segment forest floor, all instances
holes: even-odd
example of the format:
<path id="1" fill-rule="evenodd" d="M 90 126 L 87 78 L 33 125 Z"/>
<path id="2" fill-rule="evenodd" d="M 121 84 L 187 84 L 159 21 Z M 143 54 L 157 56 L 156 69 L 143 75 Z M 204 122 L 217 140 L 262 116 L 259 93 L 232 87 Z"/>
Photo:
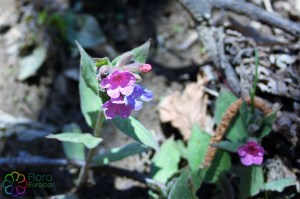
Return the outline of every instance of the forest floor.
<path id="1" fill-rule="evenodd" d="M 213 43 L 203 43 L 197 33 L 195 20 L 179 2 L 169 0 L 159 1 L 133 0 L 123 1 L 113 0 L 108 3 L 104 1 L 80 0 L 75 1 L 61 0 L 46 1 L 28 0 L 0 0 L 0 111 L 0 153 L 2 157 L 18 157 L 35 155 L 52 158 L 65 157 L 60 142 L 44 139 L 45 134 L 60 132 L 69 123 L 77 123 L 84 132 L 90 130 L 86 124 L 80 110 L 78 87 L 79 62 L 79 54 L 73 42 L 76 38 L 93 57 L 112 57 L 142 44 L 151 37 L 151 49 L 148 61 L 153 67 L 153 72 L 143 75 L 143 85 L 153 91 L 155 98 L 140 111 L 133 114 L 148 128 L 155 133 L 157 139 L 160 143 L 172 136 L 179 140 L 188 136 L 170 123 L 163 123 L 160 113 L 162 99 L 177 92 L 181 93 L 189 84 L 199 81 L 200 76 L 206 78 L 206 91 L 205 111 L 200 113 L 204 117 L 212 118 L 202 127 L 212 131 L 214 126 L 213 115 L 216 97 L 221 89 L 226 88 L 234 92 L 240 89 L 238 96 L 246 96 L 252 83 L 255 60 L 253 53 L 256 47 L 259 52 L 258 95 L 273 104 L 277 103 L 281 108 L 273 128 L 274 135 L 265 139 L 265 144 L 270 151 L 269 157 L 280 158 L 299 179 L 300 165 L 300 89 L 300 38 L 273 26 L 268 26 L 248 17 L 224 10 L 214 10 L 208 22 L 219 31 L 224 42 L 222 58 L 227 60 L 237 77 L 239 85 L 233 85 L 217 63 L 212 50 L 207 48 Z M 148 191 L 145 186 L 132 180 L 100 174 L 96 170 L 94 180 L 83 192 L 85 198 L 148 198 Z M 100 152 L 132 142 L 133 140 L 122 134 L 113 125 L 105 124 L 102 137 L 104 141 L 100 148 Z M 46 196 L 66 193 L 73 188 L 72 175 L 68 168 L 52 169 L 56 184 L 54 189 L 44 193 L 37 193 Z M 285 18 L 295 22 L 300 22 L 300 0 L 281 1 L 276 0 L 271 3 L 271 8 Z M 135 155 L 111 164 L 115 166 L 145 173 L 149 172 L 151 152 L 140 155 Z M 38 49 L 39 58 L 33 57 L 30 63 L 39 63 L 34 71 L 28 73 L 28 68 L 22 69 L 22 60 Z M 77 24 L 73 22 L 65 23 L 65 27 L 61 28 L 61 19 L 57 19 L 57 13 L 75 17 Z M 84 24 L 83 15 L 92 16 L 98 23 L 99 28 L 92 24 Z M 23 121 L 30 122 L 8 130 L 7 123 L 16 124 Z M 262 0 L 248 1 L 264 9 L 266 6 Z M 63 28 L 77 33 L 62 35 Z M 83 27 L 94 27 L 98 31 L 95 37 L 93 28 L 79 29 Z M 195 104 L 191 103 L 190 107 L 182 106 L 188 111 Z M 90 35 L 91 38 L 79 38 L 81 35 Z M 89 42 L 94 39 L 98 42 Z M 3 167 L 1 171 L 8 170 Z"/>

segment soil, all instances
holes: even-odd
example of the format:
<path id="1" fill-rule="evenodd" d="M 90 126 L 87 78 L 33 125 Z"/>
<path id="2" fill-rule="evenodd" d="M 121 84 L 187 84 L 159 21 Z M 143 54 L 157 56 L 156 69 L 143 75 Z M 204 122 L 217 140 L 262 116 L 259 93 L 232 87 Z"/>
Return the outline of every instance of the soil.
<path id="1" fill-rule="evenodd" d="M 47 8 L 51 11 L 65 12 L 69 10 L 79 10 L 78 13 L 87 13 L 96 17 L 106 38 L 105 43 L 86 50 L 94 57 L 103 57 L 109 54 L 120 53 L 131 49 L 143 43 L 151 37 L 152 41 L 149 62 L 153 67 L 153 72 L 144 75 L 142 84 L 153 91 L 154 99 L 145 105 L 142 110 L 133 114 L 149 129 L 153 132 L 160 143 L 164 141 L 168 136 L 178 136 L 178 131 L 168 125 L 162 125 L 159 119 L 157 107 L 163 97 L 176 91 L 182 91 L 189 82 L 196 81 L 197 74 L 201 66 L 210 66 L 212 63 L 199 40 L 187 45 L 195 33 L 193 20 L 183 7 L 175 1 L 169 0 L 133 0 L 127 1 L 111 0 L 109 4 L 105 1 L 79 0 L 57 0 L 40 2 L 33 0 L 0 0 L 0 78 L 0 110 L 16 117 L 28 118 L 52 126 L 55 132 L 60 132 L 66 124 L 75 123 L 79 125 L 84 133 L 91 131 L 85 122 L 80 110 L 78 87 L 78 79 L 67 76 L 67 71 L 78 71 L 79 65 L 79 56 L 73 57 L 69 49 L 52 38 L 48 38 L 50 34 L 47 30 L 38 28 L 34 30 L 38 33 L 38 37 L 47 41 L 49 53 L 45 62 L 35 75 L 24 81 L 18 80 L 19 62 L 23 47 L 27 45 L 29 33 L 33 33 L 31 27 L 27 27 L 26 12 L 33 12 L 35 17 L 41 10 Z M 81 193 L 81 198 L 144 198 L 148 198 L 148 191 L 143 185 L 131 180 L 101 174 L 96 172 L 90 178 L 90 182 Z M 27 154 L 58 158 L 64 156 L 61 143 L 56 141 L 50 141 L 43 138 L 37 138 L 32 141 L 20 141 L 16 135 L 5 142 L 1 142 L 1 156 L 9 157 L 18 156 L 23 152 Z M 120 132 L 108 122 L 104 127 L 102 137 L 104 141 L 99 150 L 101 152 L 130 143 L 134 141 Z M 54 189 L 42 194 L 46 196 L 65 193 L 71 191 L 74 185 L 72 181 L 75 172 L 69 172 L 69 168 L 60 168 L 59 170 L 49 169 L 55 176 L 57 184 Z M 149 158 L 153 154 L 149 152 L 141 155 L 135 155 L 111 164 L 115 166 L 147 173 L 150 165 Z M 289 155 L 290 151 L 281 145 L 271 145 L 275 154 L 280 154 L 291 159 L 299 156 Z M 267 141 L 290 144 L 282 134 L 278 134 Z M 272 30 L 268 27 L 260 28 L 260 33 L 269 35 Z M 217 90 L 223 87 L 215 82 L 207 87 Z M 260 91 L 259 93 L 272 101 L 273 96 Z M 290 161 L 295 167 L 300 168 L 299 161 Z M 292 107 L 284 107 L 284 111 L 297 111 Z M 211 194 L 202 189 L 199 194 L 207 196 Z M 212 114 L 213 106 L 210 102 L 208 111 Z M 293 153 L 298 153 L 300 148 L 292 149 Z M 248 18 L 240 18 L 244 22 L 249 22 Z M 287 99 L 283 97 L 279 97 L 283 102 Z M 222 77 L 216 81 L 224 82 Z M 10 169 L 3 167 L 2 171 Z M 217 79 L 219 73 L 215 72 Z M 222 16 L 218 12 L 216 16 Z M 299 105 L 299 101 L 294 102 Z"/>

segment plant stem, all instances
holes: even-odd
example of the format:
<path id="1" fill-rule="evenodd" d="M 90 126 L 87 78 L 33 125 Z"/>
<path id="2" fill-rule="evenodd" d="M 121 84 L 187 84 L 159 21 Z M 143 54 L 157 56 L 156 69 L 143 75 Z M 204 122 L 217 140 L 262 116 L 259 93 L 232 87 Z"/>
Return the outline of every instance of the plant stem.
<path id="1" fill-rule="evenodd" d="M 85 165 L 81 168 L 79 176 L 77 182 L 77 190 L 82 186 L 85 181 L 86 180 L 90 165 L 92 160 L 94 156 L 97 151 L 97 147 L 93 148 L 94 149 L 89 150 L 85 161 Z M 96 123 L 93 134 L 96 137 L 100 137 L 103 123 L 104 118 L 104 114 L 103 111 L 99 111 L 97 117 Z"/>
<path id="2" fill-rule="evenodd" d="M 258 66 L 259 62 L 258 64 L 259 59 L 258 56 L 258 52 L 256 48 L 255 51 L 255 71 L 254 78 L 251 91 L 250 90 L 251 104 L 251 112 L 254 113 L 255 107 L 254 103 L 254 99 L 256 92 L 257 83 L 258 79 Z"/>

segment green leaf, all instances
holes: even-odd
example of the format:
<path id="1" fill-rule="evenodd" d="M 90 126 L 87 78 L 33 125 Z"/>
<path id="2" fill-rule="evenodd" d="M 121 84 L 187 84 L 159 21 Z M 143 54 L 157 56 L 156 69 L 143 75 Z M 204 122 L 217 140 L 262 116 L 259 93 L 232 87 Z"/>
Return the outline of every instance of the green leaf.
<path id="1" fill-rule="evenodd" d="M 18 80 L 24 81 L 22 80 L 24 80 L 35 75 L 39 68 L 42 66 L 46 59 L 47 49 L 43 46 L 39 46 L 33 50 L 32 54 L 22 58 L 21 59 L 19 62 L 20 70 L 19 69 Z"/>
<path id="2" fill-rule="evenodd" d="M 243 124 L 241 117 L 239 113 L 237 113 L 237 114 L 231 123 L 229 127 L 226 132 L 226 137 L 233 142 L 242 142 L 246 141 L 247 137 L 248 137 L 247 132 L 244 125 Z M 218 124 L 220 123 L 227 109 L 231 104 L 237 100 L 237 99 L 231 92 L 227 91 L 222 91 L 216 101 L 215 117 Z"/>
<path id="3" fill-rule="evenodd" d="M 102 102 L 100 97 L 99 96 L 99 89 L 98 80 L 96 79 L 95 66 L 96 68 L 95 63 L 92 58 L 88 55 L 80 45 L 78 42 L 77 44 L 81 54 L 81 64 L 80 71 L 79 84 L 80 100 L 81 110 L 88 125 L 95 128 L 98 111 L 101 111 Z"/>
<path id="4" fill-rule="evenodd" d="M 85 149 L 84 144 L 78 143 L 67 142 L 63 142 L 63 148 L 66 155 L 68 159 L 83 160 L 85 160 Z M 73 123 L 74 124 L 65 125 L 63 129 L 63 132 L 70 132 L 79 134 L 83 134 L 82 133 L 78 125 Z"/>
<path id="5" fill-rule="evenodd" d="M 147 151 L 149 149 L 144 146 L 138 143 L 132 143 L 122 147 L 114 148 L 103 154 L 96 155 L 93 159 L 93 163 L 98 164 L 108 164 L 114 161 L 118 161 L 123 159 L 129 156 L 139 154 Z"/>
<path id="6" fill-rule="evenodd" d="M 248 167 L 242 167 L 241 170 L 240 177 L 241 179 L 239 180 L 243 183 L 240 183 L 240 197 L 238 198 L 244 199 L 248 198 L 257 194 L 262 190 L 264 189 L 264 179 L 262 167 L 258 166 L 252 166 Z"/>
<path id="7" fill-rule="evenodd" d="M 296 179 L 292 178 L 283 178 L 285 179 L 280 179 L 265 183 L 265 190 L 270 191 L 276 191 L 281 192 L 287 187 L 292 186 L 297 184 Z"/>
<path id="8" fill-rule="evenodd" d="M 151 175 L 154 179 L 164 183 L 176 172 L 178 171 L 178 164 L 180 160 L 180 152 L 174 140 L 172 139 L 168 139 L 170 140 L 165 141 L 162 145 L 159 152 L 155 153 L 155 154 L 152 160 Z"/>
<path id="9" fill-rule="evenodd" d="M 188 153 L 187 148 L 186 148 L 184 143 L 183 140 L 176 140 L 176 143 L 179 150 L 182 158 L 187 159 L 188 157 Z"/>
<path id="10" fill-rule="evenodd" d="M 172 187 L 169 194 L 168 195 L 168 199 L 197 199 L 196 192 L 200 186 L 203 180 L 203 170 L 201 171 L 191 171 L 187 168 L 185 168 L 180 171 L 180 176 L 176 179 L 175 183 Z"/>
<path id="11" fill-rule="evenodd" d="M 76 43 L 79 49 L 81 57 L 80 62 L 81 68 L 80 66 L 81 75 L 83 78 L 88 87 L 91 89 L 98 95 L 99 89 L 99 85 L 98 81 L 96 77 L 96 65 L 94 61 L 85 51 L 80 44 L 76 41 Z"/>
<path id="12" fill-rule="evenodd" d="M 95 63 L 97 67 L 100 67 L 106 65 L 108 66 L 111 65 L 109 58 L 105 57 L 103 58 L 94 58 L 94 59 L 96 63 Z"/>
<path id="13" fill-rule="evenodd" d="M 197 170 L 199 167 L 203 162 L 205 158 L 208 147 L 210 143 L 211 137 L 208 133 L 204 132 L 198 125 L 193 125 L 192 130 L 192 134 L 188 142 L 188 148 L 187 146 L 188 153 L 187 158 L 188 156 L 188 161 L 189 165 L 192 170 Z"/>
<path id="14" fill-rule="evenodd" d="M 231 159 L 230 155 L 226 152 L 221 150 L 217 150 L 217 152 L 213 160 L 211 165 L 207 171 L 205 177 L 205 181 L 211 183 L 216 183 L 221 175 L 226 172 L 230 170 L 231 166 Z"/>
<path id="15" fill-rule="evenodd" d="M 261 133 L 259 137 L 261 139 L 269 134 L 272 130 L 272 125 L 276 118 L 276 112 L 274 112 L 268 115 L 264 118 L 264 125 L 262 131 L 261 129 Z"/>
<path id="16" fill-rule="evenodd" d="M 243 143 L 239 143 L 228 141 L 222 141 L 218 143 L 213 145 L 215 147 L 225 150 L 229 151 L 234 153 L 237 152 L 238 148 L 243 145 Z"/>
<path id="17" fill-rule="evenodd" d="M 138 47 L 133 49 L 133 50 L 126 52 L 121 55 L 117 57 L 111 62 L 113 66 L 115 66 L 124 54 L 127 53 L 131 52 L 133 55 L 133 60 L 139 63 L 145 63 L 146 60 L 148 56 L 148 52 L 150 47 L 150 40 L 147 41 L 147 42 L 142 45 Z"/>
<path id="18" fill-rule="evenodd" d="M 115 118 L 111 120 L 114 125 L 118 128 L 124 133 L 135 140 L 147 146 L 151 147 L 156 150 L 158 150 L 158 144 L 156 140 L 154 138 L 151 132 L 144 127 L 139 121 L 132 117 L 126 118 L 115 117 Z"/>
<path id="19" fill-rule="evenodd" d="M 95 137 L 88 133 L 78 134 L 80 133 L 71 133 L 65 132 L 67 133 L 55 134 L 51 134 L 47 136 L 46 137 L 46 138 L 57 139 L 61 141 L 64 141 L 76 143 L 83 143 L 87 148 L 92 149 L 90 148 L 94 148 L 103 140 L 100 138 Z"/>
<path id="20" fill-rule="evenodd" d="M 237 99 L 234 94 L 227 90 L 222 90 L 219 95 L 216 101 L 216 107 L 214 115 L 215 115 L 216 122 L 219 124 L 221 121 L 223 116 L 227 109 L 231 104 L 237 100 Z"/>

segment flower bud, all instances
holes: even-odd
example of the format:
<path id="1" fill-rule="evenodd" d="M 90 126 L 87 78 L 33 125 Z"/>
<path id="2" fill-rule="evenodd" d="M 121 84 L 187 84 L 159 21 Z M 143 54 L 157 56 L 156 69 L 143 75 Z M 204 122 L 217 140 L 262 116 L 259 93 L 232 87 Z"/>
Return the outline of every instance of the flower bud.
<path id="1" fill-rule="evenodd" d="M 151 71 L 152 67 L 150 64 L 143 64 L 143 65 L 139 67 L 139 69 L 140 71 L 145 73 Z"/>

